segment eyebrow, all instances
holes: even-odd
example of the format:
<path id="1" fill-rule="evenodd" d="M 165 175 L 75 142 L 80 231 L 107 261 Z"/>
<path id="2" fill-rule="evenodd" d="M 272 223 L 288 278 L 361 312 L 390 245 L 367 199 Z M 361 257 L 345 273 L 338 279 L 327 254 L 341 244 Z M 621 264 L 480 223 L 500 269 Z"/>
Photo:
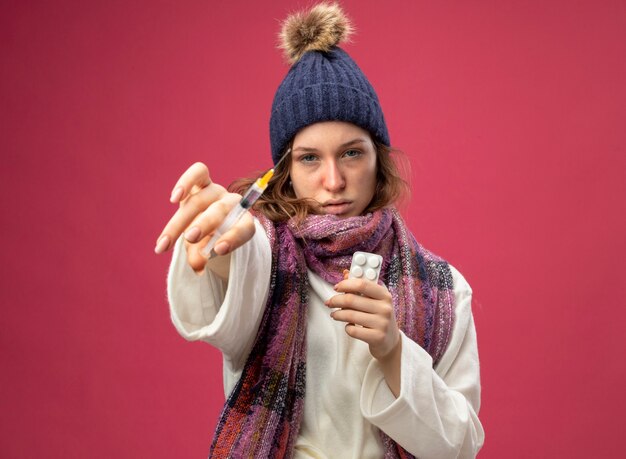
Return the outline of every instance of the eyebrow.
<path id="1" fill-rule="evenodd" d="M 342 144 L 337 149 L 341 149 L 358 144 L 367 142 L 367 140 L 363 138 L 358 138 L 351 140 Z M 317 152 L 318 150 L 317 148 L 311 147 L 301 146 L 297 146 L 299 147 L 293 148 L 292 152 L 300 151 L 303 152 Z"/>

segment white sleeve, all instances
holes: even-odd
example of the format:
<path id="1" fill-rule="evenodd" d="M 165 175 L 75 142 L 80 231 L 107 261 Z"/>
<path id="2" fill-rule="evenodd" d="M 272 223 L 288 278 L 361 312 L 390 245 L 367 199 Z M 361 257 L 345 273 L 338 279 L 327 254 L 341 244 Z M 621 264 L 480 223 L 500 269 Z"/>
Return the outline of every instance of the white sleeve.
<path id="1" fill-rule="evenodd" d="M 220 349 L 223 354 L 225 361 L 229 363 L 232 371 L 242 367 L 252 347 L 267 300 L 271 270 L 271 250 L 268 239 L 262 226 L 255 218 L 256 231 L 252 239 L 234 251 L 231 256 L 228 284 L 208 270 L 199 275 L 187 264 L 186 253 L 182 237 L 176 242 L 168 275 L 168 296 L 172 322 L 179 333 L 186 339 L 191 341 L 202 340 Z"/>
<path id="2" fill-rule="evenodd" d="M 409 452 L 421 459 L 436 458 L 474 458 L 484 442 L 484 431 L 477 415 L 480 404 L 480 377 L 476 335 L 471 308 L 471 288 L 460 273 L 451 266 L 454 284 L 455 302 L 455 319 L 452 336 L 446 351 L 434 370 L 430 355 L 416 343 L 402 333 L 401 382 L 400 394 L 396 400 L 387 385 L 380 367 L 374 358 L 368 367 L 361 392 L 361 409 L 364 417 L 379 428 Z"/>

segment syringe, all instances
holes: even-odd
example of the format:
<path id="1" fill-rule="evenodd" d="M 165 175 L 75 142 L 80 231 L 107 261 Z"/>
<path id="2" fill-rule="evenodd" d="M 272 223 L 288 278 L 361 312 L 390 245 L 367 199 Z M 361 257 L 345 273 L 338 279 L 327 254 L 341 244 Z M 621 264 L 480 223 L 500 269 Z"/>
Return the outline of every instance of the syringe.
<path id="1" fill-rule="evenodd" d="M 232 228 L 248 209 L 250 209 L 266 189 L 269 181 L 272 177 L 274 173 L 274 169 L 270 169 L 249 188 L 243 196 L 241 200 L 228 214 L 223 222 L 215 231 L 213 235 L 205 247 L 201 251 L 201 255 L 209 259 L 218 255 L 212 250 L 216 242 L 223 234 Z"/>

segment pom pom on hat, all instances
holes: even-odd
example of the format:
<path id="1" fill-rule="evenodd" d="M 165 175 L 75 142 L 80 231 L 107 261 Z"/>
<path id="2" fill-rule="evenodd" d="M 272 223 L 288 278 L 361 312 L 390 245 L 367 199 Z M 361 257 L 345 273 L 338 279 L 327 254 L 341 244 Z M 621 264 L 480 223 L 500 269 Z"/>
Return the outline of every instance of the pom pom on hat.
<path id="1" fill-rule="evenodd" d="M 284 49 L 287 58 L 292 65 L 275 94 L 270 119 L 270 138 L 272 158 L 275 165 L 285 152 L 289 142 L 301 129 L 316 122 L 331 121 L 343 121 L 352 123 L 368 131 L 374 139 L 386 145 L 390 145 L 389 135 L 377 95 L 362 71 L 354 61 L 338 44 L 348 38 L 354 28 L 337 3 L 321 3 L 306 12 L 292 14 L 284 21 L 281 34 L 282 43 L 280 47 Z"/>
<path id="2" fill-rule="evenodd" d="M 305 52 L 310 51 L 328 52 L 342 42 L 348 41 L 354 29 L 349 19 L 337 3 L 320 3 L 309 10 L 295 13 L 289 16 L 282 24 L 282 28 L 279 35 L 281 43 L 279 47 L 284 50 L 285 56 L 290 64 L 296 63 Z"/>

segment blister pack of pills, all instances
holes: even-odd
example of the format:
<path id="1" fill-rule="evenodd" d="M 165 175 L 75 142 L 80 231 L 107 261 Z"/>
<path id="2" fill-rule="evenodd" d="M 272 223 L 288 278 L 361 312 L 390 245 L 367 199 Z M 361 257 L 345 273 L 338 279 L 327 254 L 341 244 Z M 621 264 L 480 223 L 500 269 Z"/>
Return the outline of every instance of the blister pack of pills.
<path id="1" fill-rule="evenodd" d="M 371 253 L 358 251 L 353 254 L 349 277 L 352 278 L 361 278 L 376 282 L 378 281 L 379 276 L 382 265 L 382 256 Z"/>

